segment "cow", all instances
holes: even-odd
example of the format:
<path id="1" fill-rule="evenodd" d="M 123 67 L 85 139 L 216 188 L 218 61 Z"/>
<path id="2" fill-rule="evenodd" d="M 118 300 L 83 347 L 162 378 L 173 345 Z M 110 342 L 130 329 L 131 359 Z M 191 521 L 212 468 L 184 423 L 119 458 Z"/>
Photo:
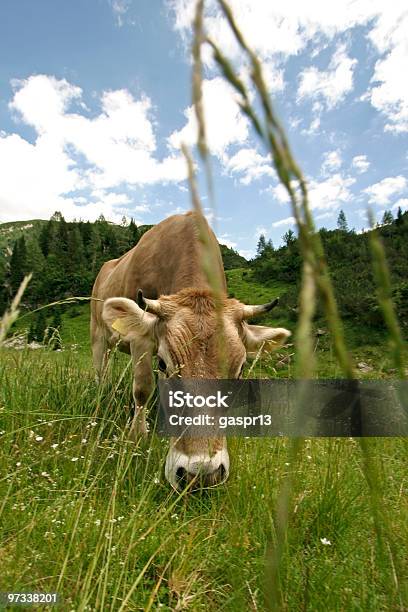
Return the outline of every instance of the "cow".
<path id="1" fill-rule="evenodd" d="M 116 346 L 131 355 L 133 371 L 133 394 L 135 410 L 131 428 L 132 434 L 137 437 L 146 433 L 145 406 L 154 388 L 153 356 L 157 357 L 159 376 L 179 376 L 183 378 L 234 379 L 241 377 L 247 353 L 256 351 L 265 344 L 270 348 L 276 348 L 283 344 L 290 334 L 289 330 L 248 324 L 247 319 L 268 311 L 275 305 L 276 301 L 260 306 L 249 306 L 227 296 L 227 288 L 220 249 L 216 238 L 203 217 L 198 218 L 197 213 L 190 212 L 169 217 L 146 232 L 135 246 L 121 257 L 104 263 L 97 277 L 93 288 L 91 306 L 91 339 L 94 365 L 100 377 L 104 375 L 109 350 Z M 174 489 L 180 490 L 188 483 L 192 488 L 199 479 L 201 486 L 212 486 L 225 481 L 229 474 L 229 458 L 226 439 L 222 437 L 209 439 L 182 436 L 171 440 L 165 466 L 165 476 Z M 214 254 L 213 271 L 221 280 L 221 289 L 217 299 L 203 270 L 203 248 L 198 221 L 204 223 L 210 247 Z M 224 351 L 222 361 L 218 358 L 220 346 L 220 320 L 222 325 Z"/>

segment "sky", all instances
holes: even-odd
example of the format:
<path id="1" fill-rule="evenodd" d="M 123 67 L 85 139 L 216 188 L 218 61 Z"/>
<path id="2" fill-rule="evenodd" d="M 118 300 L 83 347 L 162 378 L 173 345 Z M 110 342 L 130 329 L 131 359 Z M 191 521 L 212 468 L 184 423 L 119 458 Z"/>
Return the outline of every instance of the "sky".
<path id="1" fill-rule="evenodd" d="M 0 222 L 49 218 L 57 209 L 68 219 L 94 220 L 101 214 L 115 223 L 133 217 L 137 223 L 156 223 L 170 215 L 186 211 L 191 207 L 184 159 L 179 150 L 182 141 L 194 148 L 196 127 L 191 101 L 191 25 L 195 0 L 1 0 L 0 5 Z M 261 0 L 229 0 L 238 24 L 263 63 L 270 95 L 287 133 L 293 153 L 308 181 L 311 206 L 317 227 L 335 228 L 340 208 L 345 212 L 350 227 L 358 231 L 367 226 L 368 206 L 380 221 L 385 210 L 408 209 L 407 151 L 408 131 L 408 11 L 405 0 L 339 0 L 333 4 L 323 0 L 272 2 Z M 202 172 L 197 165 L 203 207 L 219 239 L 247 257 L 253 256 L 261 232 L 278 247 L 286 230 L 295 228 L 289 204 L 268 156 L 237 105 L 237 96 L 221 77 L 208 48 L 204 50 L 204 101 L 215 188 L 215 207 L 210 207 Z M 222 48 L 247 84 L 249 70 L 226 24 L 216 0 L 206 0 L 205 19 L 206 31 Z"/>

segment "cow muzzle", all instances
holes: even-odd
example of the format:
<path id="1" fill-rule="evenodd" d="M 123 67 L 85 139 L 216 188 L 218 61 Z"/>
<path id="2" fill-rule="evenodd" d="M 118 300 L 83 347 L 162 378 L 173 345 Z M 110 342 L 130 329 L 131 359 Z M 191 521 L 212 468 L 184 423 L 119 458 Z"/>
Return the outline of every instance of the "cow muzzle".
<path id="1" fill-rule="evenodd" d="M 213 487 L 222 484 L 227 480 L 229 473 L 229 459 L 228 452 L 226 448 L 216 452 L 213 456 L 202 455 L 190 456 L 180 453 L 177 449 L 171 448 L 166 459 L 165 475 L 172 487 L 178 491 L 188 488 L 190 490 L 196 490 Z"/>

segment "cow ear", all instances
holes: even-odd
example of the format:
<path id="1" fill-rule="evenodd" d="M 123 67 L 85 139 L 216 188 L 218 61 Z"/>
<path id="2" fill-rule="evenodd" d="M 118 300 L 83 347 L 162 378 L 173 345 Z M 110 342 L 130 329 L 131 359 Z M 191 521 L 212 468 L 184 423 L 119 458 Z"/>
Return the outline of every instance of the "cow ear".
<path id="1" fill-rule="evenodd" d="M 266 352 L 270 352 L 277 349 L 283 345 L 291 334 L 291 332 L 284 328 L 275 328 L 263 326 L 244 324 L 244 343 L 248 352 L 256 352 L 264 343 Z"/>
<path id="2" fill-rule="evenodd" d="M 118 333 L 121 337 L 130 339 L 131 335 L 144 335 L 150 333 L 157 319 L 156 315 L 154 315 L 143 310 L 132 300 L 125 298 L 109 298 L 104 302 L 102 316 L 105 322 L 112 331 Z"/>

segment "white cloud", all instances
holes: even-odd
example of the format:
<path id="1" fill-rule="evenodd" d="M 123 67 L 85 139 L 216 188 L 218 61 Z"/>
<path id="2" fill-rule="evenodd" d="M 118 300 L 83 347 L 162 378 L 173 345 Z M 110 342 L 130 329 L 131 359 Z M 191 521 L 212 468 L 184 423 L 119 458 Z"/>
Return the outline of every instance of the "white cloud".
<path id="1" fill-rule="evenodd" d="M 252 250 L 246 249 L 242 249 L 238 247 L 237 249 L 240 255 L 244 257 L 245 259 L 249 260 L 255 257 L 255 250 L 251 249 Z"/>
<path id="2" fill-rule="evenodd" d="M 316 116 L 312 121 L 308 129 L 302 129 L 301 134 L 302 132 L 302 135 L 310 136 L 314 136 L 319 130 L 321 124 L 321 120 L 320 116 Z"/>
<path id="3" fill-rule="evenodd" d="M 314 219 L 317 220 L 321 220 L 333 217 L 334 211 L 330 211 L 328 212 L 322 213 L 314 216 Z"/>
<path id="4" fill-rule="evenodd" d="M 131 200 L 127 194 L 121 193 L 111 192 L 107 192 L 101 189 L 96 189 L 91 193 L 92 197 L 103 201 L 112 206 L 116 205 L 127 204 L 131 203 Z M 86 203 L 86 200 L 83 198 L 76 198 L 76 201 Z"/>
<path id="5" fill-rule="evenodd" d="M 48 75 L 37 75 L 13 83 L 15 94 L 9 106 L 18 120 L 33 127 L 37 134 L 34 145 L 16 134 L 0 134 L 0 162 L 2 170 L 0 189 L 1 219 L 6 220 L 18 210 L 20 219 L 47 217 L 58 209 L 65 215 L 86 218 L 99 215 L 95 202 L 87 201 L 87 205 L 77 198 L 86 196 L 81 190 L 103 192 L 103 214 L 111 219 L 118 218 L 118 205 L 125 206 L 131 204 L 127 195 L 107 192 L 118 187 L 182 181 L 186 176 L 185 163 L 181 156 L 173 153 L 163 159 L 158 159 L 155 154 L 157 148 L 150 100 L 145 96 L 136 99 L 126 90 L 104 92 L 101 97 L 101 113 L 91 118 L 85 115 L 81 89 L 63 80 Z M 77 106 L 77 112 L 72 111 L 73 104 Z"/>
<path id="6" fill-rule="evenodd" d="M 150 206 L 147 204 L 137 204 L 139 205 L 132 206 L 132 212 L 139 213 L 147 213 L 151 211 L 151 206 Z"/>
<path id="7" fill-rule="evenodd" d="M 222 159 L 229 145 L 237 143 L 242 144 L 247 140 L 249 131 L 248 126 L 248 121 L 243 115 L 237 103 L 235 93 L 232 87 L 220 77 L 203 81 L 203 100 L 206 123 L 208 144 L 211 151 Z M 172 133 L 168 140 L 170 147 L 175 150 L 179 148 L 180 144 L 183 142 L 191 146 L 197 142 L 197 124 L 194 110 L 191 105 L 184 112 L 187 122 L 183 128 Z"/>
<path id="8" fill-rule="evenodd" d="M 393 177 L 387 177 L 363 190 L 369 197 L 368 199 L 369 203 L 388 206 L 391 202 L 393 197 L 407 190 L 408 183 L 406 178 L 401 175 Z"/>
<path id="9" fill-rule="evenodd" d="M 337 210 L 341 204 L 347 203 L 352 199 L 353 195 L 349 188 L 356 182 L 354 178 L 340 174 L 342 173 L 336 173 L 321 181 L 313 180 L 309 181 L 309 201 L 311 209 L 320 210 Z"/>
<path id="10" fill-rule="evenodd" d="M 35 128 L 38 134 L 50 133 L 52 128 L 58 131 L 61 118 L 72 103 L 80 101 L 82 96 L 82 89 L 73 85 L 64 79 L 58 80 L 54 76 L 36 75 L 24 80 L 14 79 L 11 83 L 15 92 L 13 99 L 9 104 L 9 108 L 16 113 L 16 118 Z"/>
<path id="11" fill-rule="evenodd" d="M 313 37 L 318 37 L 322 34 L 331 40 L 338 34 L 357 25 L 365 24 L 383 10 L 383 2 L 379 0 L 365 0 L 331 3 L 321 0 L 306 3 L 301 0 L 288 0 L 280 3 L 261 0 L 234 0 L 232 8 L 237 24 L 250 44 L 263 60 L 278 54 L 286 56 L 299 54 Z M 224 52 L 235 60 L 240 53 L 229 30 L 216 0 L 210 0 L 205 3 L 206 9 L 205 25 L 212 38 L 222 45 Z M 168 4 L 172 10 L 174 27 L 182 36 L 184 40 L 188 39 L 194 14 L 195 3 L 188 0 L 169 0 Z"/>
<path id="12" fill-rule="evenodd" d="M 290 199 L 288 193 L 286 189 L 282 183 L 279 183 L 279 184 L 267 190 L 271 192 L 276 199 L 281 203 L 289 203 Z"/>
<path id="13" fill-rule="evenodd" d="M 350 201 L 353 195 L 349 188 L 355 183 L 355 179 L 337 172 L 321 180 L 308 179 L 307 183 L 308 187 L 309 205 L 311 210 L 337 210 L 341 205 Z M 267 190 L 282 204 L 288 204 L 290 200 L 285 187 L 281 183 Z"/>
<path id="14" fill-rule="evenodd" d="M 302 120 L 300 117 L 295 116 L 289 118 L 289 124 L 291 129 L 296 130 L 299 126 L 301 124 Z"/>
<path id="15" fill-rule="evenodd" d="M 235 249 L 236 249 L 237 245 L 238 244 L 230 239 L 230 234 L 226 233 L 223 234 L 217 237 L 220 243 L 225 245 L 230 248 Z"/>
<path id="16" fill-rule="evenodd" d="M 263 75 L 267 86 L 272 95 L 273 95 L 284 90 L 285 86 L 284 75 L 283 70 L 276 65 L 277 64 L 270 60 L 268 61 L 264 61 L 263 66 Z"/>
<path id="17" fill-rule="evenodd" d="M 368 170 L 370 166 L 370 162 L 368 160 L 366 155 L 359 155 L 352 158 L 352 165 L 357 171 L 357 172 L 361 174 L 366 172 Z"/>
<path id="18" fill-rule="evenodd" d="M 268 233 L 268 229 L 266 227 L 262 226 L 257 226 L 254 234 L 254 238 L 258 239 L 260 235 L 264 235 L 264 236 Z"/>
<path id="19" fill-rule="evenodd" d="M 332 171 L 338 170 L 342 164 L 342 158 L 339 149 L 335 150 L 329 151 L 325 153 L 323 157 L 322 170 L 323 173 L 329 173 Z"/>
<path id="20" fill-rule="evenodd" d="M 344 45 L 339 45 L 331 60 L 327 71 L 320 71 L 314 66 L 307 68 L 300 73 L 300 81 L 298 89 L 298 101 L 303 100 L 305 98 L 318 99 L 322 99 L 329 109 L 333 108 L 342 101 L 345 97 L 353 88 L 353 72 L 358 60 L 349 58 Z"/>
<path id="21" fill-rule="evenodd" d="M 376 62 L 374 73 L 371 80 L 373 85 L 368 94 L 368 98 L 376 109 L 384 114 L 389 121 L 384 128 L 389 131 L 400 132 L 408 132 L 408 80 L 403 76 L 404 70 L 408 63 L 408 46 L 407 41 L 408 13 L 406 9 L 406 3 L 400 0 L 396 0 L 387 4 L 387 9 L 382 11 L 374 27 L 369 34 L 370 39 L 380 53 L 385 55 Z"/>
<path id="22" fill-rule="evenodd" d="M 233 175 L 238 175 L 241 183 L 248 186 L 253 181 L 262 177 L 267 176 L 274 178 L 276 177 L 276 173 L 272 166 L 272 160 L 267 156 L 262 156 L 253 148 L 242 148 L 231 157 L 225 160 L 225 169 Z"/>
<path id="23" fill-rule="evenodd" d="M 406 37 L 408 17 L 405 0 L 394 0 L 385 4 L 383 0 L 348 0 L 344 2 L 289 0 L 282 2 L 267 2 L 263 0 L 234 0 L 232 8 L 237 23 L 249 43 L 263 62 L 271 62 L 277 66 L 291 56 L 298 55 L 313 41 L 314 47 L 309 51 L 312 57 L 340 34 L 348 31 L 357 26 L 369 26 L 368 37 L 381 57 L 376 64 L 371 87 L 363 99 L 369 100 L 375 109 L 383 113 L 387 119 L 386 129 L 400 132 L 408 130 L 408 81 L 400 73 L 408 63 L 408 48 Z M 347 57 L 344 47 L 339 48 L 328 71 L 320 71 L 314 67 L 306 69 L 302 74 L 300 92 L 304 97 L 321 97 L 329 108 L 335 107 L 352 88 L 355 60 Z M 205 26 L 209 34 L 222 48 L 225 54 L 242 66 L 242 54 L 228 27 L 216 0 L 208 0 L 205 4 Z M 175 30 L 179 32 L 187 48 L 195 6 L 191 0 L 168 0 Z M 318 130 L 316 119 L 310 134 Z M 205 60 L 210 55 L 206 51 Z"/>
<path id="24" fill-rule="evenodd" d="M 179 214 L 183 214 L 189 211 L 187 210 L 189 209 L 179 206 L 177 206 L 170 210 L 169 210 L 165 213 L 165 217 L 169 217 L 173 215 Z M 167 203 L 170 205 L 175 205 L 171 202 Z"/>
<path id="25" fill-rule="evenodd" d="M 288 225 L 292 225 L 296 222 L 295 221 L 294 217 L 290 216 L 290 217 L 285 218 L 273 223 L 272 222 L 272 227 L 274 227 L 274 228 Z"/>

